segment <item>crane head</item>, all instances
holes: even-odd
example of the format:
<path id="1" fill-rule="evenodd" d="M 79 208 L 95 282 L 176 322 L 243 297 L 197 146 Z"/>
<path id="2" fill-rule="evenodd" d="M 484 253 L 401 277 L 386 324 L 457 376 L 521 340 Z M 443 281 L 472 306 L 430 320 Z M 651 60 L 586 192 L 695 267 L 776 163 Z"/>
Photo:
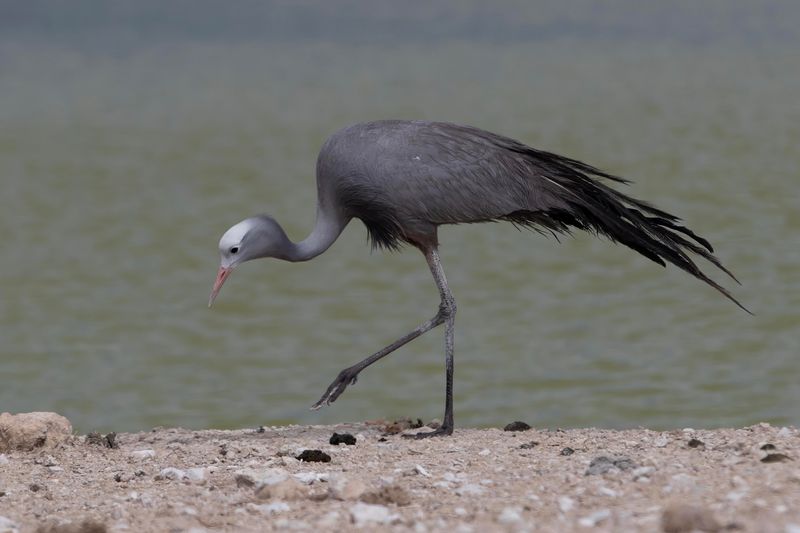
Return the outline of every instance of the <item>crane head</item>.
<path id="1" fill-rule="evenodd" d="M 220 264 L 216 279 L 209 300 L 209 307 L 211 307 L 225 281 L 239 264 L 249 260 L 266 257 L 272 257 L 285 258 L 290 243 L 283 230 L 275 220 L 265 214 L 248 218 L 233 226 L 225 232 L 219 242 Z"/>

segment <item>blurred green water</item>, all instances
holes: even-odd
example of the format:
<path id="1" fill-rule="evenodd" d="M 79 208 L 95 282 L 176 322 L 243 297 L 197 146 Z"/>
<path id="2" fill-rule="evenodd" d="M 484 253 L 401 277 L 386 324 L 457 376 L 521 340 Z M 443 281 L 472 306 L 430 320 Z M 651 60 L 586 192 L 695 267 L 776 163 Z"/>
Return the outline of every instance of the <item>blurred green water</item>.
<path id="1" fill-rule="evenodd" d="M 456 344 L 456 418 L 461 425 L 499 425 L 518 418 L 540 426 L 670 427 L 740 425 L 761 421 L 800 424 L 798 330 L 800 231 L 800 54 L 794 46 L 700 45 L 658 42 L 585 44 L 556 40 L 533 43 L 442 42 L 369 45 L 338 43 L 164 43 L 118 55 L 47 45 L 4 45 L 0 59 L 0 224 L 4 239 L 0 251 L 0 411 L 58 410 L 81 430 L 130 430 L 158 425 L 229 427 L 277 423 L 319 423 L 394 416 L 440 417 L 443 404 L 442 332 L 435 331 L 370 369 L 331 409 L 307 411 L 338 371 L 393 340 L 436 312 L 437 294 L 421 255 L 411 249 L 401 254 L 369 253 L 364 228 L 355 220 L 332 249 L 308 265 L 262 261 L 242 266 L 229 281 L 213 311 L 205 306 L 217 265 L 216 242 L 226 228 L 249 214 L 270 211 L 296 240 L 312 227 L 315 201 L 314 160 L 324 137 L 345 124 L 379 118 L 426 118 L 475 124 L 594 164 L 637 181 L 628 192 L 682 216 L 690 227 L 709 238 L 744 286 L 717 277 L 757 314 L 751 318 L 703 284 L 672 268 L 664 270 L 627 249 L 583 235 L 557 241 L 498 224 L 442 228 L 443 261 L 459 304 Z"/>

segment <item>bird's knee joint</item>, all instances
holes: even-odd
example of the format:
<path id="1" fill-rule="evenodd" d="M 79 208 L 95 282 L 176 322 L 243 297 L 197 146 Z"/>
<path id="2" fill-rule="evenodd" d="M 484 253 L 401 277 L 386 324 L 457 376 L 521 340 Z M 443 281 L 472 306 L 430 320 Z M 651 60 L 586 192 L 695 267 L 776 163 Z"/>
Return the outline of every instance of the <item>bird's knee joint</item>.
<path id="1" fill-rule="evenodd" d="M 449 318 L 455 316 L 457 311 L 457 306 L 455 301 L 453 298 L 449 298 L 442 301 L 439 308 L 439 315 L 444 318 Z"/>

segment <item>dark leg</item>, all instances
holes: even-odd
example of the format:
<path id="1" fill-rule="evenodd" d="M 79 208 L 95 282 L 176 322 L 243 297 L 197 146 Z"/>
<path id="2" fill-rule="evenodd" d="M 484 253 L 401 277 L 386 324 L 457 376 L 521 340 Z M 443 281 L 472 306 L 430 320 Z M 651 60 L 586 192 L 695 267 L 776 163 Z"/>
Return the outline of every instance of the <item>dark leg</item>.
<path id="1" fill-rule="evenodd" d="M 356 364 L 341 371 L 322 396 L 311 408 L 315 410 L 333 402 L 343 393 L 347 386 L 356 383 L 358 374 L 364 369 L 387 355 L 442 323 L 446 323 L 446 373 L 447 377 L 445 417 L 442 426 L 434 432 L 421 434 L 420 437 L 434 435 L 448 435 L 452 433 L 453 425 L 452 393 L 453 371 L 453 327 L 456 309 L 455 302 L 449 290 L 439 258 L 438 253 L 435 248 L 423 251 L 440 292 L 441 302 L 438 313 L 432 318 L 393 343 Z"/>
<path id="2" fill-rule="evenodd" d="M 441 296 L 441 301 L 439 315 L 443 316 L 445 327 L 446 385 L 445 410 L 443 424 L 437 429 L 430 432 L 423 432 L 404 436 L 417 439 L 452 434 L 454 426 L 453 407 L 454 346 L 454 330 L 455 316 L 457 310 L 455 300 L 450 290 L 436 248 L 431 248 L 425 255 Z"/>

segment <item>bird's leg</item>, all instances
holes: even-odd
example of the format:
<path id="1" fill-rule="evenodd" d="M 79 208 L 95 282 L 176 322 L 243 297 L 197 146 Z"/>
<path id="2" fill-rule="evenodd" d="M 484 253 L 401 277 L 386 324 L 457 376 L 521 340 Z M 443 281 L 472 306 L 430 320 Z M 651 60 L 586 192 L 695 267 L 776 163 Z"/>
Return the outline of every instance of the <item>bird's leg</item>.
<path id="1" fill-rule="evenodd" d="M 450 355 L 448 366 L 448 402 L 446 406 L 445 422 L 449 421 L 450 433 L 452 430 L 452 323 L 455 313 L 455 302 L 449 291 L 436 250 L 431 249 L 424 252 L 442 297 L 442 302 L 436 315 L 396 341 L 352 366 L 341 371 L 322 396 L 310 409 L 316 410 L 335 401 L 344 391 L 348 386 L 356 383 L 358 374 L 367 367 L 411 341 L 441 324 L 449 321 Z M 450 413 L 449 420 L 446 414 Z"/>
<path id="2" fill-rule="evenodd" d="M 445 318 L 440 307 L 440 311 L 434 317 L 422 324 L 406 335 L 354 365 L 341 371 L 322 396 L 310 409 L 316 410 L 335 401 L 344 391 L 348 385 L 356 384 L 358 374 L 365 368 L 411 341 L 444 322 Z"/>
<path id="3" fill-rule="evenodd" d="M 437 316 L 441 316 L 445 324 L 446 388 L 445 408 L 444 419 L 440 427 L 430 432 L 423 432 L 404 436 L 418 439 L 423 438 L 448 435 L 452 434 L 454 426 L 453 409 L 454 344 L 454 325 L 457 308 L 455 300 L 449 288 L 443 268 L 436 248 L 430 248 L 424 253 L 440 293 L 441 301 L 439 313 Z"/>

